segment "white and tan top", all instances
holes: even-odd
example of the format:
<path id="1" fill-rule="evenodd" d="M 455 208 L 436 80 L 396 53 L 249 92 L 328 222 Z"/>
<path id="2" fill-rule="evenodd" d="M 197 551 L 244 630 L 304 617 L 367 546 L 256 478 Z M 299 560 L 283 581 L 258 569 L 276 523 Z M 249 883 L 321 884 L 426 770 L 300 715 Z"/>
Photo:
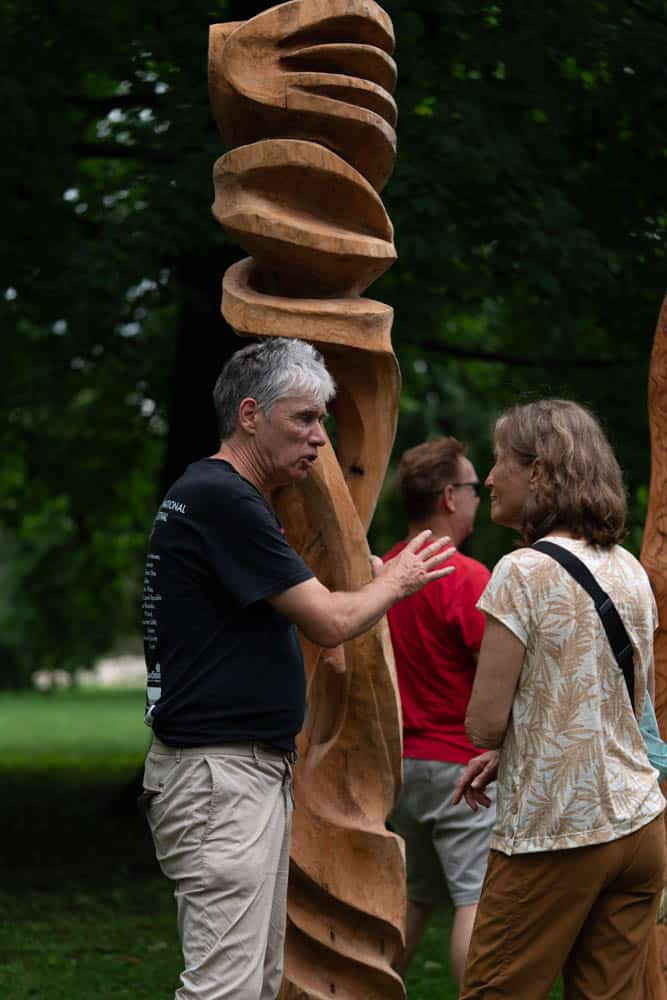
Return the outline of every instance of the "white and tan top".
<path id="1" fill-rule="evenodd" d="M 507 855 L 585 846 L 615 840 L 647 824 L 661 813 L 666 805 L 657 783 L 657 773 L 649 764 L 639 726 L 632 710 L 624 679 L 590 596 L 551 556 L 524 547 L 500 559 L 477 606 L 503 623 L 527 648 L 500 756 L 497 796 L 497 820 L 491 847 Z M 553 536 L 552 541 L 569 549 L 584 562 L 615 603 L 633 644 L 637 717 L 641 718 L 658 612 L 647 575 L 637 560 L 624 548 L 599 549 L 579 540 Z"/>

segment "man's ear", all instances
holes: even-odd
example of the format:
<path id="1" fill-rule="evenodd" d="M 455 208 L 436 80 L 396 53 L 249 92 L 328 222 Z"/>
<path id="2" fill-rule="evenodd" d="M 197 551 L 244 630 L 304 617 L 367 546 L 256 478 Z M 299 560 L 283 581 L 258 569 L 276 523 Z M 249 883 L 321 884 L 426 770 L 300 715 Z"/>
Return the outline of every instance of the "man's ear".
<path id="1" fill-rule="evenodd" d="M 446 484 L 443 489 L 437 500 L 437 506 L 447 513 L 453 513 L 456 507 L 455 500 L 455 487 L 451 484 Z"/>
<path id="2" fill-rule="evenodd" d="M 259 408 L 255 399 L 251 397 L 246 397 L 241 402 L 239 406 L 238 422 L 240 426 L 246 433 L 254 435 L 256 430 L 256 425 Z"/>

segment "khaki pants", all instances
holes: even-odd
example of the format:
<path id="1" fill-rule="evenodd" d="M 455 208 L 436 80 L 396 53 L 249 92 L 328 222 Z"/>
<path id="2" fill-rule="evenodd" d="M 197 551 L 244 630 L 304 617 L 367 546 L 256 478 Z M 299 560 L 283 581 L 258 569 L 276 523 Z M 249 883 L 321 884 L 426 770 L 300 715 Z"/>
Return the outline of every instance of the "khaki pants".
<path id="1" fill-rule="evenodd" d="M 654 923 L 665 878 L 665 829 L 661 816 L 632 834 L 609 843 L 574 849 L 507 856 L 492 849 L 459 1000 L 544 1000 L 562 968 L 565 1000 L 635 1000 L 639 996 L 650 931 Z"/>
<path id="2" fill-rule="evenodd" d="M 175 883 L 178 926 L 185 966 L 175 1000 L 275 1000 L 282 978 L 292 801 L 292 775 L 290 757 L 252 744 L 175 749 L 154 740 L 146 761 L 143 797 L 159 863 L 164 874 Z"/>

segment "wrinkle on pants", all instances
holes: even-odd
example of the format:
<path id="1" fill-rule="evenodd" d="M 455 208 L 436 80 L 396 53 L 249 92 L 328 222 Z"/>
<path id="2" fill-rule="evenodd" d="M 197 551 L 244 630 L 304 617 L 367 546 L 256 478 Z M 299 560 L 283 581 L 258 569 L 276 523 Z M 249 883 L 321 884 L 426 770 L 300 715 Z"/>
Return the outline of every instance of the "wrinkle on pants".
<path id="1" fill-rule="evenodd" d="M 159 863 L 164 874 L 175 883 L 178 925 L 184 961 L 184 971 L 174 1000 L 276 1000 L 282 978 L 292 800 L 292 770 L 288 756 L 252 744 L 176 749 L 154 741 L 146 762 L 144 786 L 148 802 L 148 817 Z"/>

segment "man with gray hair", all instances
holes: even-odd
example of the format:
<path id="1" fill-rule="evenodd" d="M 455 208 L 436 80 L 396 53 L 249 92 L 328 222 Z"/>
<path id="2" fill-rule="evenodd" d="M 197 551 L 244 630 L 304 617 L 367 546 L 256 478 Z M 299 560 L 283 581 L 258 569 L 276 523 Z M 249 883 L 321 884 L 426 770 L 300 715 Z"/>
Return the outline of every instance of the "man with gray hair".
<path id="1" fill-rule="evenodd" d="M 251 344 L 235 354 L 224 367 L 213 392 L 222 441 L 215 455 L 192 463 L 169 491 L 156 516 L 147 557 L 144 596 L 144 637 L 148 676 L 146 722 L 153 727 L 153 742 L 146 761 L 143 800 L 161 868 L 174 883 L 185 968 L 175 1000 L 274 1000 L 281 984 L 295 741 L 305 713 L 305 676 L 295 625 L 320 646 L 334 647 L 368 629 L 397 601 L 453 570 L 440 564 L 453 553 L 445 538 L 430 542 L 431 532 L 421 532 L 396 558 L 383 566 L 375 559 L 375 578 L 355 592 L 332 592 L 316 579 L 287 541 L 271 504 L 273 490 L 305 479 L 326 439 L 322 424 L 335 387 L 319 353 L 305 342 L 277 338 Z"/>

